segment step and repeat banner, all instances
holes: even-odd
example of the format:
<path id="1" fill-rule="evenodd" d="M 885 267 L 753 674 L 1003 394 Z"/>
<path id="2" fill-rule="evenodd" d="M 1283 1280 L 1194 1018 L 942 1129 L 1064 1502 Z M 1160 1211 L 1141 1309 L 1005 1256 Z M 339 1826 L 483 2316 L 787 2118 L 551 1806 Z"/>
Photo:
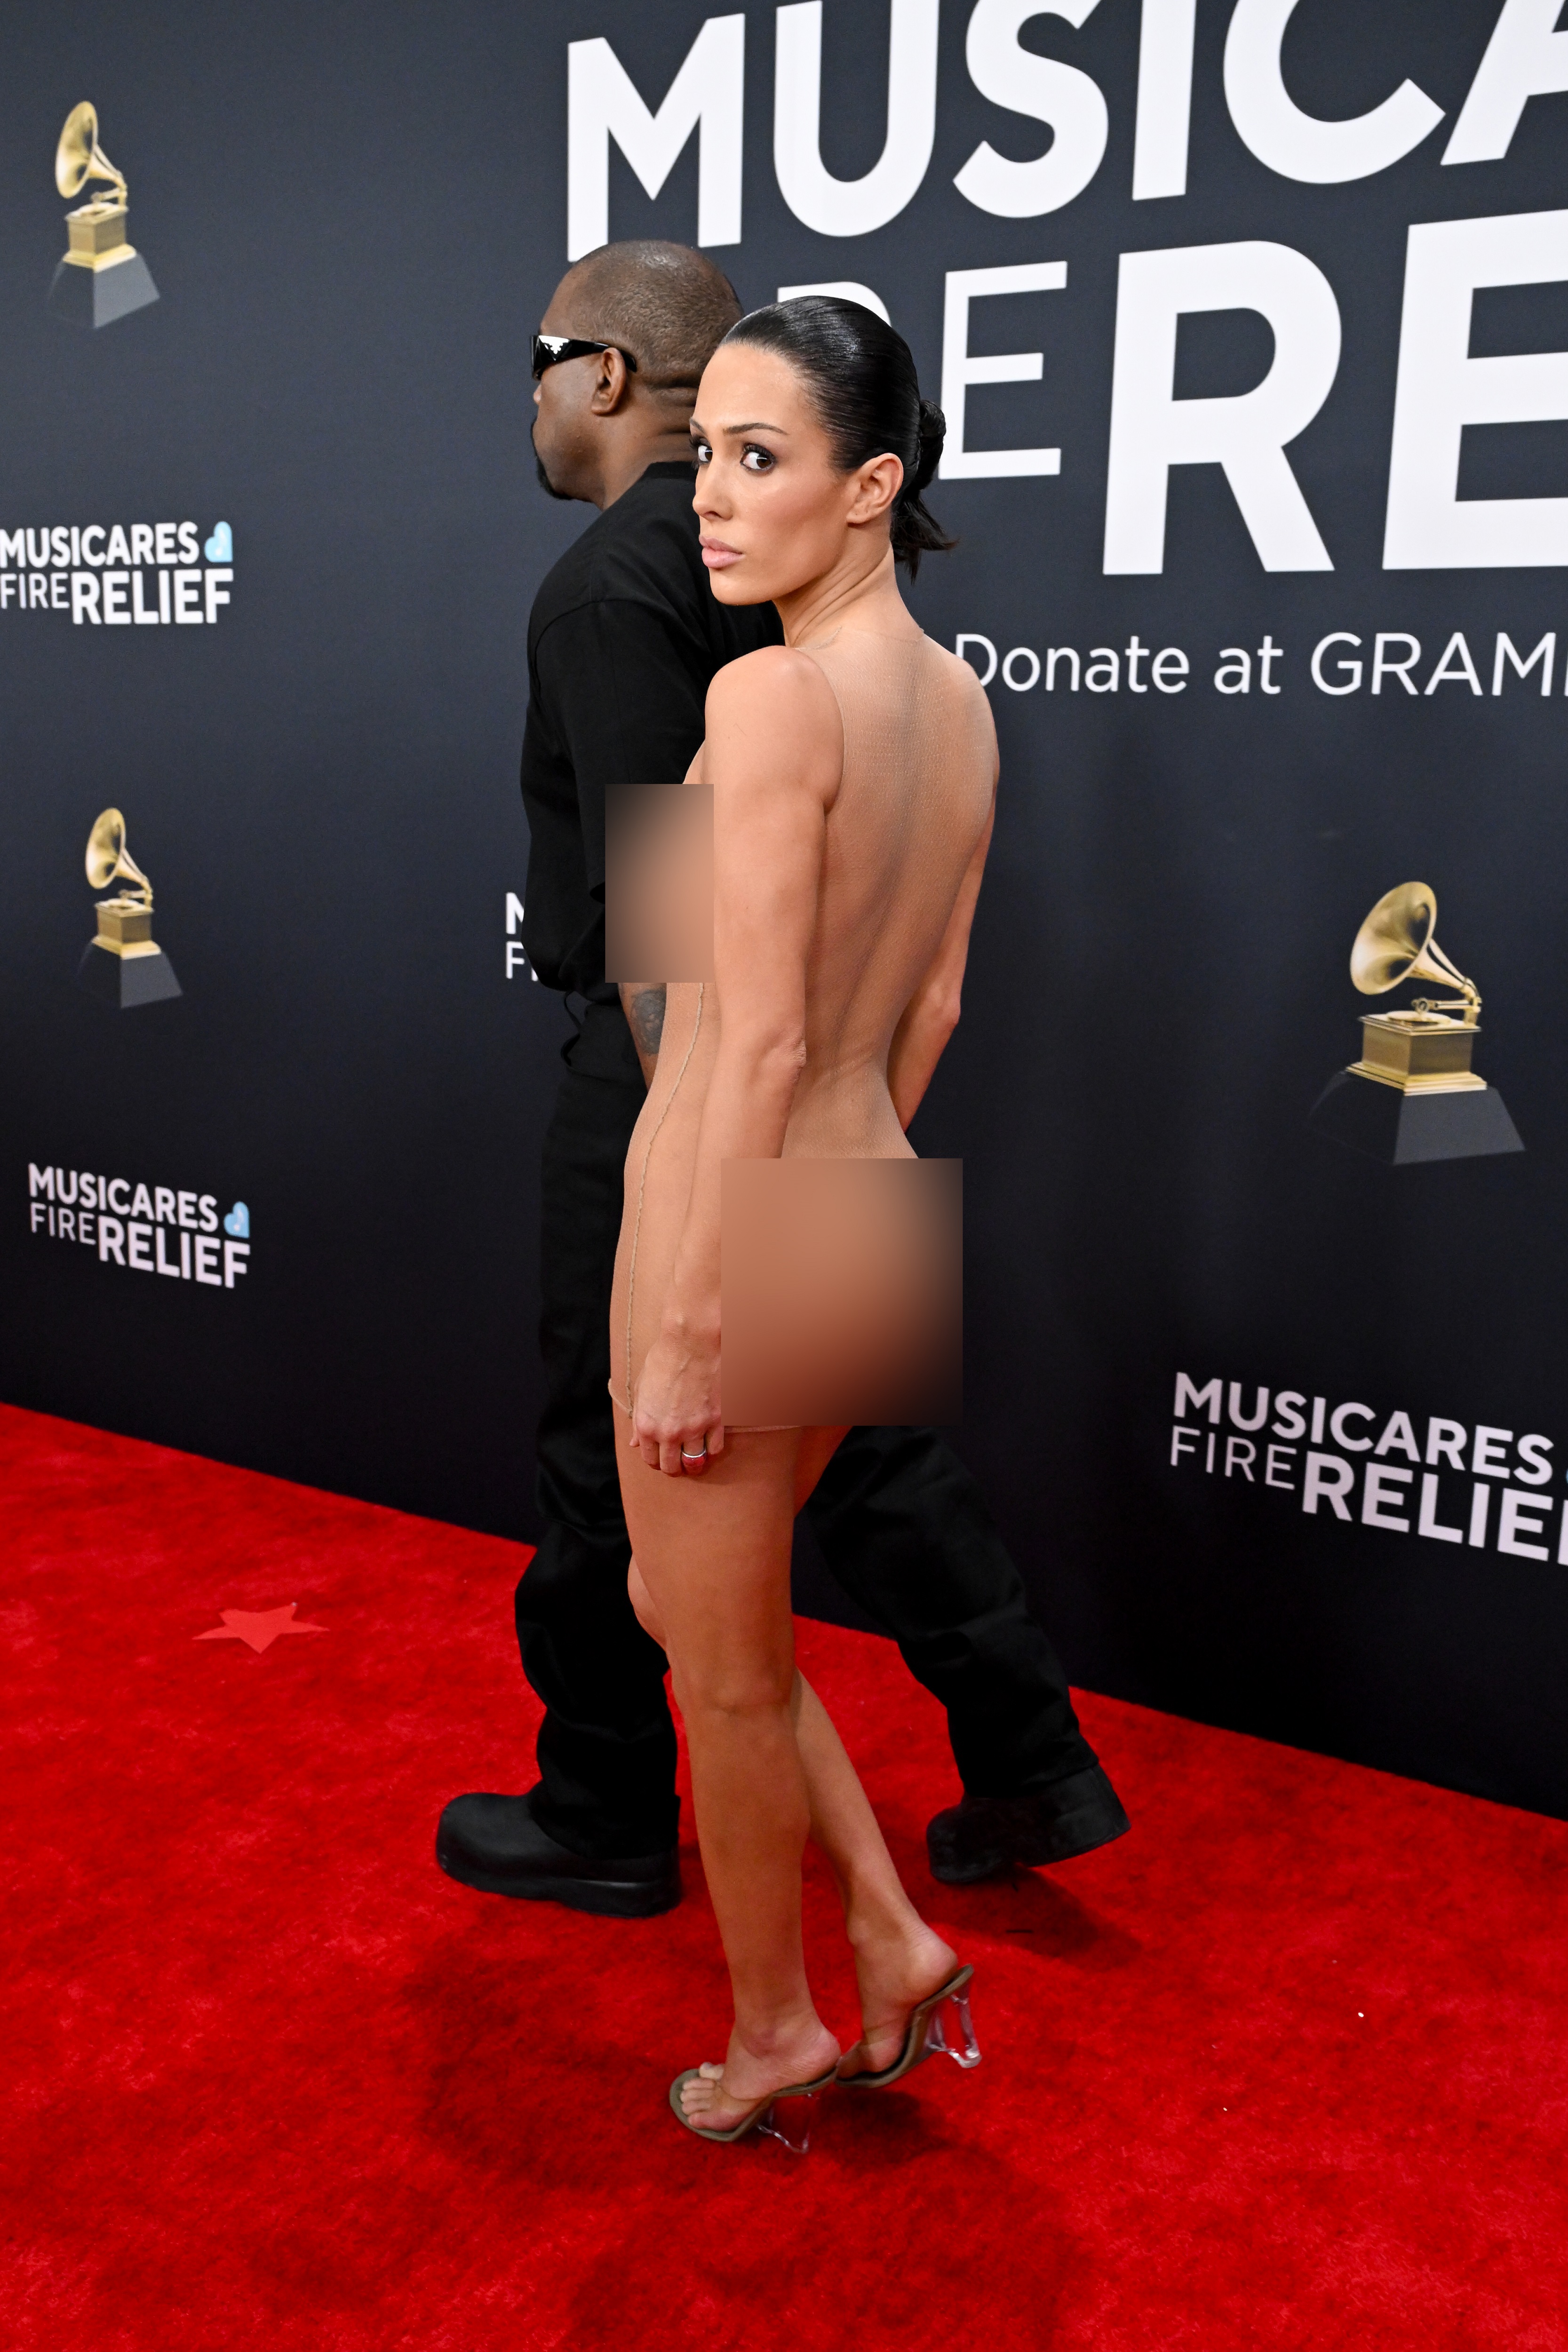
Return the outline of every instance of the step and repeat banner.
<path id="1" fill-rule="evenodd" d="M 531 1533 L 537 1156 L 566 1016 L 529 972 L 520 934 L 527 840 L 516 790 L 531 595 L 590 510 L 551 503 L 532 477 L 528 340 L 564 266 L 607 237 L 664 235 L 710 248 L 749 304 L 826 286 L 879 305 L 908 337 L 950 432 L 931 504 L 961 545 L 926 567 L 911 602 L 985 681 L 1003 743 L 1001 810 L 961 1027 L 916 1133 L 967 1167 L 967 1450 L 1079 1680 L 1127 1696 L 1560 1813 L 1568 1812 L 1568 1435 L 1564 897 L 1568 827 L 1568 39 L 1555 1 L 805 0 L 708 16 L 687 0 L 205 8 L 11 10 L 0 111 L 0 698 L 4 768 L 5 1385 L 12 1400 L 479 1527 Z"/>

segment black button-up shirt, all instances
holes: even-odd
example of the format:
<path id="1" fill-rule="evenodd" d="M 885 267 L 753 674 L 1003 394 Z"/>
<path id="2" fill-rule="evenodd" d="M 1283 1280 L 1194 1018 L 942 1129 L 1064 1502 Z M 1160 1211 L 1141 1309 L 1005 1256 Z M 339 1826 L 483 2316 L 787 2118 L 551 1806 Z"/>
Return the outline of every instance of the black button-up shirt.
<path id="1" fill-rule="evenodd" d="M 525 896 L 524 939 L 531 963 L 543 984 L 610 1002 L 617 992 L 604 980 L 605 789 L 612 783 L 679 783 L 702 740 L 707 686 L 722 665 L 764 645 L 783 642 L 774 605 L 725 607 L 713 595 L 701 561 L 698 524 L 691 504 L 693 468 L 679 461 L 654 464 L 589 527 L 546 576 L 532 607 L 528 641 L 530 692 L 521 764 L 521 789 L 531 837 Z"/>

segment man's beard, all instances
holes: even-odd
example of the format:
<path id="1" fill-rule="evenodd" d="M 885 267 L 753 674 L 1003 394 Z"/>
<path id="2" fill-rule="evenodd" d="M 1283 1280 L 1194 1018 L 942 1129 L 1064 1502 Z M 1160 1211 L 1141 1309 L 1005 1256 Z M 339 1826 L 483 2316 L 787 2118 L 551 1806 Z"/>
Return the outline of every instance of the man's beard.
<path id="1" fill-rule="evenodd" d="M 531 443 L 534 447 L 536 477 L 540 486 L 551 498 L 571 503 L 570 494 L 557 488 L 549 477 L 542 458 L 539 456 L 534 439 L 534 427 L 531 425 L 530 432 Z"/>

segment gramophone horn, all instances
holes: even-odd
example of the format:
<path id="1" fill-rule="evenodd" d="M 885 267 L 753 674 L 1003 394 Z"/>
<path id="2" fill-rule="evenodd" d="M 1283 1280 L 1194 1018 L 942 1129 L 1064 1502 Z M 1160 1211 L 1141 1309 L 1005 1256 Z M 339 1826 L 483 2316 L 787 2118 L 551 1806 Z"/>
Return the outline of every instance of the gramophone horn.
<path id="1" fill-rule="evenodd" d="M 101 813 L 93 824 L 88 844 L 85 861 L 87 877 L 93 889 L 101 889 L 121 877 L 141 886 L 151 904 L 151 884 L 125 850 L 125 821 L 121 812 L 111 807 Z"/>
<path id="2" fill-rule="evenodd" d="M 73 108 L 65 123 L 57 150 L 56 173 L 58 189 L 64 198 L 78 194 L 89 178 L 113 182 L 122 195 L 127 186 L 122 174 L 110 163 L 98 144 L 96 110 L 91 102 L 83 102 Z"/>
<path id="3" fill-rule="evenodd" d="M 1435 941 L 1436 895 L 1425 883 L 1409 882 L 1387 893 L 1370 912 L 1356 935 L 1350 961 L 1351 977 L 1359 992 L 1370 994 L 1384 993 L 1407 980 L 1429 979 L 1445 987 L 1457 987 L 1479 1004 L 1479 993 Z"/>

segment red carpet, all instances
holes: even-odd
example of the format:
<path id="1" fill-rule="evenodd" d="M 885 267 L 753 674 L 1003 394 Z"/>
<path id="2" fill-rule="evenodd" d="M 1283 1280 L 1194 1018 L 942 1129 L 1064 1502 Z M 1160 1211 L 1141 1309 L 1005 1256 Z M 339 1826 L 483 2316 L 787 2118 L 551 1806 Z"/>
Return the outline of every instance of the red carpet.
<path id="1" fill-rule="evenodd" d="M 828 2098 L 804 2160 L 770 2143 L 709 2148 L 682 2137 L 663 2104 L 673 2074 L 723 2047 L 722 1969 L 693 1853 L 679 1913 L 628 1926 L 475 1895 L 441 1878 L 430 1857 L 438 1805 L 464 1787 L 522 1785 L 521 1688 L 509 1623 L 515 1547 L 16 1411 L 5 1411 L 6 1774 L 3 2338 L 17 2352 L 534 2352 L 534 2347 L 975 2347 L 975 2352 L 1255 2352 L 1255 2347 L 1534 2352 L 1568 2346 L 1567 1827 L 1096 1698 L 1082 1707 L 1136 1822 L 1118 1846 L 1052 1874 L 960 1895 L 935 1887 L 923 1867 L 922 1822 L 954 1789 L 938 1711 L 877 1640 L 804 1624 L 801 1649 L 863 1769 L 916 1897 L 974 1965 L 984 2065 L 969 2078 L 935 2061 L 898 2095 Z M 820 1878 L 811 1908 L 826 2012 L 846 2032 L 852 2008 Z"/>

